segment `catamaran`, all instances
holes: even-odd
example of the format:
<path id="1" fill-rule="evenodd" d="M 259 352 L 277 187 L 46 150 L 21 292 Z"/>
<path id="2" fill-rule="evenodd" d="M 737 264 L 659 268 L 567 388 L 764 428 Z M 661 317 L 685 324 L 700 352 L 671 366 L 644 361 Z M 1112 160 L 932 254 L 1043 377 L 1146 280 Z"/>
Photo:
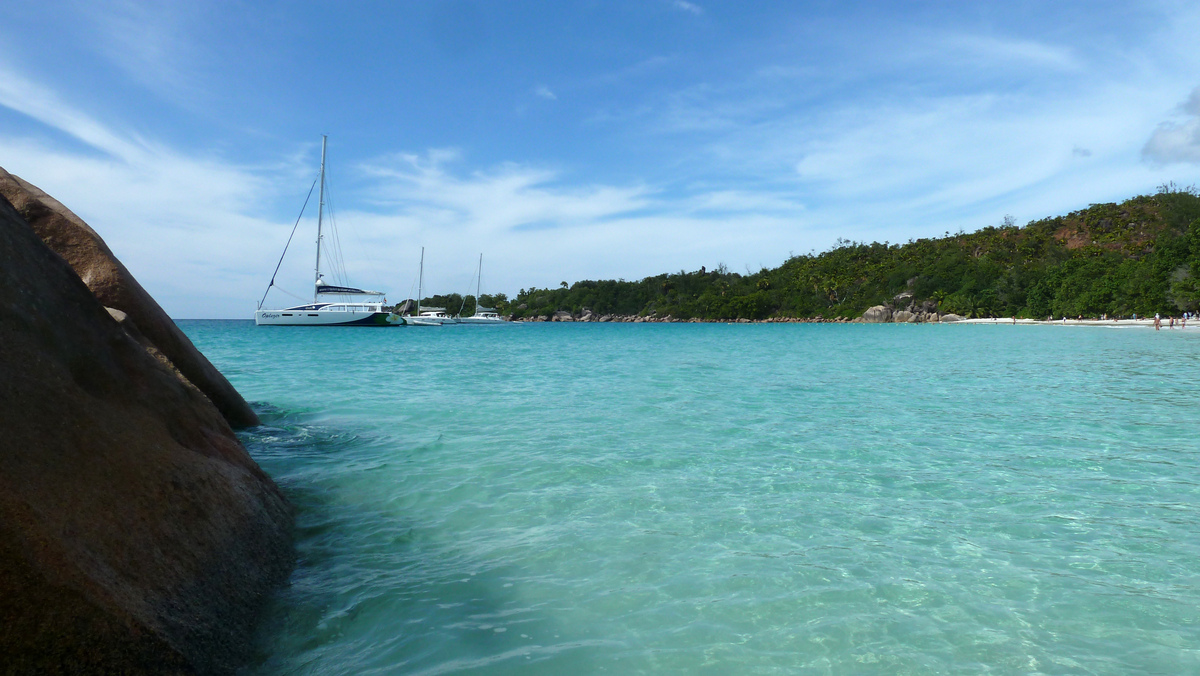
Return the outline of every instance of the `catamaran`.
<path id="1" fill-rule="evenodd" d="M 403 316 L 403 320 L 410 326 L 441 326 L 447 324 L 459 324 L 459 319 L 448 314 L 445 308 L 431 307 L 422 308 L 420 304 L 423 291 L 423 267 L 424 247 L 422 247 L 419 271 L 418 291 L 416 302 L 417 310 L 416 315 L 407 314 Z"/>
<path id="2" fill-rule="evenodd" d="M 267 293 L 260 301 L 255 314 L 256 325 L 263 326 L 395 326 L 405 324 L 404 319 L 387 308 L 386 294 L 382 292 L 326 283 L 321 268 L 322 229 L 325 200 L 325 173 L 327 136 L 323 135 L 319 182 L 320 186 L 317 227 L 315 279 L 313 303 L 278 309 L 262 309 Z M 268 286 L 267 294 L 275 284 L 274 274 Z M 277 274 L 283 259 L 282 255 L 274 273 Z"/>
<path id="3" fill-rule="evenodd" d="M 479 324 L 490 325 L 506 323 L 506 320 L 500 317 L 496 309 L 483 307 L 481 306 L 479 301 L 480 297 L 481 283 L 482 259 L 483 255 L 481 252 L 477 274 L 476 308 L 473 315 L 468 317 L 459 317 L 458 321 L 462 324 Z"/>

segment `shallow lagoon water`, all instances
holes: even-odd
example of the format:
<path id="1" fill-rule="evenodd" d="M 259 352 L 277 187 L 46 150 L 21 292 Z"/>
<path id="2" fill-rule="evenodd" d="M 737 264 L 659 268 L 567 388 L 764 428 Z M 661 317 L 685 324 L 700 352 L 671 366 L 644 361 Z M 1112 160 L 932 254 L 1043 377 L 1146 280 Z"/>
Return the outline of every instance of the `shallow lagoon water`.
<path id="1" fill-rule="evenodd" d="M 265 424 L 242 435 L 251 453 L 297 505 L 298 569 L 267 613 L 252 674 L 731 674 L 1194 673 L 1200 671 L 1200 431 L 1195 375 L 1200 332 L 1046 326 L 557 324 L 393 329 L 257 328 L 250 322 L 184 321 L 181 326 L 261 413 Z"/>

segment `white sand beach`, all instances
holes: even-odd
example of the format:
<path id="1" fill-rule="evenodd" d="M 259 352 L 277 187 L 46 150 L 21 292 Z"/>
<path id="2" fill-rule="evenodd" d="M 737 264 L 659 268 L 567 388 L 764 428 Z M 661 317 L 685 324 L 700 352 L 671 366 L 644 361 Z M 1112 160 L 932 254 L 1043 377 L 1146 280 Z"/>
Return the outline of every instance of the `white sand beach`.
<path id="1" fill-rule="evenodd" d="M 1076 327 L 1082 326 L 1108 328 L 1154 328 L 1154 318 L 1122 319 L 1069 319 L 1060 318 L 1052 320 L 1016 319 L 1010 318 L 978 318 L 964 319 L 953 323 L 960 324 L 1021 325 L 1046 325 Z M 1184 330 L 1189 331 L 1200 330 L 1200 318 L 1193 318 L 1188 320 L 1185 327 L 1179 318 L 1175 318 L 1175 327 L 1170 327 L 1170 318 L 1161 318 L 1161 330 Z"/>

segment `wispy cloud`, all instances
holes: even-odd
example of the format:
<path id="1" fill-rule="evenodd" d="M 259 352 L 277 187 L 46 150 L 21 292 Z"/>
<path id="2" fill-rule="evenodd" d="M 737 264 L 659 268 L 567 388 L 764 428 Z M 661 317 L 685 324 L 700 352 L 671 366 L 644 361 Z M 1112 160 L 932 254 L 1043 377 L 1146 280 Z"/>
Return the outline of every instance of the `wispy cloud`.
<path id="1" fill-rule="evenodd" d="M 412 133 L 453 147 L 396 149 L 396 117 L 376 117 L 352 103 L 375 81 L 343 78 L 337 95 L 287 119 L 281 88 L 261 97 L 269 112 L 249 113 L 215 132 L 191 104 L 205 97 L 205 72 L 231 83 L 235 38 L 221 42 L 212 10 L 131 2 L 90 6 L 66 19 L 77 33 L 70 59 L 97 57 L 94 69 L 62 73 L 18 69 L 3 54 L 37 45 L 11 38 L 0 51 L 0 116 L 21 122 L 0 130 L 0 163 L 53 194 L 94 225 L 146 286 L 175 315 L 246 316 L 261 293 L 316 168 L 316 144 L 263 141 L 247 151 L 242 130 L 279 117 L 276 135 L 309 134 L 311 126 L 343 115 L 359 146 L 378 138 L 374 159 L 333 162 L 335 204 L 352 282 L 404 295 L 422 244 L 427 246 L 426 282 L 435 291 L 465 291 L 479 251 L 485 253 L 485 287 L 499 292 L 584 278 L 631 278 L 725 262 L 734 268 L 777 264 L 787 252 L 826 248 L 837 238 L 893 240 L 997 223 L 1009 212 L 1022 221 L 1150 189 L 1167 179 L 1188 184 L 1200 160 L 1200 91 L 1179 107 L 1200 66 L 1194 42 L 1200 11 L 1155 4 L 1130 36 L 1110 24 L 1090 33 L 1076 10 L 1060 12 L 1077 24 L 981 22 L 974 12 L 948 12 L 917 26 L 897 12 L 864 24 L 853 12 L 766 9 L 727 29 L 729 40 L 716 44 L 690 30 L 629 39 L 623 32 L 602 64 L 580 69 L 577 59 L 556 60 L 551 71 L 534 47 L 496 55 L 513 75 L 489 104 L 525 92 L 514 120 L 492 115 L 481 125 L 414 120 Z M 311 280 L 311 236 L 303 234 L 281 273 L 281 286 L 304 295 Z M 435 119 L 462 92 L 420 91 L 421 78 L 413 81 Z M 663 0 L 651 14 L 662 12 L 711 13 L 701 4 Z M 427 75 L 465 72 L 462 60 L 439 68 L 435 53 Z M 402 52 L 371 53 L 406 60 L 423 48 L 410 39 Z M 140 86 L 168 102 L 147 113 Z M 362 62 L 347 57 L 333 67 L 362 74 Z M 228 88 L 229 108 L 254 106 Z M 1039 10 L 1014 10 L 1021 20 L 1047 16 Z M 555 115 L 526 115 L 538 100 Z M 268 20 L 243 8 L 242 18 Z"/>
<path id="2" fill-rule="evenodd" d="M 1145 45 L 1123 46 L 1121 70 L 1108 67 L 1111 54 L 1078 49 L 1078 44 L 923 28 L 924 40 L 910 40 L 914 29 L 899 28 L 895 43 L 853 51 L 845 68 L 813 68 L 815 55 L 798 42 L 794 50 L 776 45 L 770 63 L 759 63 L 739 77 L 715 78 L 663 93 L 597 122 L 638 127 L 648 134 L 677 139 L 690 155 L 678 168 L 685 179 L 712 177 L 716 165 L 726 187 L 759 184 L 806 205 L 804 240 L 818 237 L 812 223 L 850 237 L 885 238 L 888 231 L 910 235 L 980 227 L 1010 212 L 1028 220 L 1095 201 L 1125 197 L 1160 183 L 1163 172 L 1135 161 L 1148 134 L 1160 120 L 1172 86 L 1195 59 L 1172 23 L 1155 36 L 1152 60 Z M 1146 149 L 1146 157 L 1194 162 L 1200 145 L 1200 120 L 1189 112 L 1187 119 L 1164 124 Z M 1085 197 L 1077 188 L 1086 174 L 1089 188 Z"/>
<path id="3" fill-rule="evenodd" d="M 1152 113 L 1153 104 L 1116 109 L 1103 105 L 1103 101 L 1135 99 L 1134 92 L 1119 86 L 1092 91 L 1084 97 L 1042 102 L 1039 108 L 1023 96 L 982 95 L 915 99 L 877 108 L 840 111 L 840 120 L 825 119 L 812 133 L 794 137 L 795 149 L 805 154 L 796 166 L 798 176 L 829 199 L 856 199 L 888 206 L 896 219 L 930 223 L 947 218 L 970 218 L 993 201 L 1017 201 L 1022 193 L 1059 181 L 1068 181 L 1079 168 L 1080 155 L 1110 169 L 1136 150 L 1137 131 Z"/>
<path id="4" fill-rule="evenodd" d="M 122 71 L 132 80 L 163 97 L 190 109 L 198 108 L 207 97 L 201 74 L 208 65 L 208 53 L 198 31 L 209 25 L 206 5 L 190 3 L 148 3 L 123 0 L 110 3 L 81 3 L 77 5 L 78 18 L 90 25 L 84 34 L 93 42 L 92 49 Z"/>
<path id="5" fill-rule="evenodd" d="M 1187 163 L 1200 164 L 1200 87 L 1197 87 L 1186 102 L 1180 106 L 1180 112 L 1187 118 L 1180 122 L 1162 122 L 1155 131 L 1142 149 L 1142 154 L 1145 159 L 1157 164 Z"/>
<path id="6" fill-rule="evenodd" d="M 445 158 L 435 151 L 424 157 L 408 154 L 378 160 L 363 167 L 364 172 L 376 179 L 370 200 L 381 207 L 399 209 L 401 214 L 412 212 L 441 215 L 431 227 L 478 233 L 511 230 L 530 223 L 552 223 L 558 228 L 585 228 L 620 215 L 645 210 L 651 206 L 650 190 L 644 186 L 620 187 L 598 185 L 588 186 L 566 186 L 558 173 L 549 169 L 507 164 L 488 171 L 475 171 L 466 176 L 458 175 L 446 166 Z"/>
<path id="7" fill-rule="evenodd" d="M 779 264 L 782 252 L 763 261 L 762 251 L 784 252 L 809 245 L 794 236 L 802 205 L 768 191 L 697 188 L 668 196 L 659 188 L 640 182 L 624 185 L 578 182 L 554 168 L 512 162 L 474 170 L 460 149 L 442 148 L 381 156 L 360 166 L 339 166 L 337 184 L 354 190 L 355 206 L 338 210 L 337 219 L 351 279 L 363 285 L 388 289 L 396 299 L 413 292 L 418 246 L 426 245 L 426 285 L 436 292 L 467 291 L 476 252 L 486 253 L 484 286 L 509 293 L 529 284 L 553 285 L 562 279 L 640 277 L 668 270 L 729 263 Z M 197 158 L 160 143 L 136 138 L 79 111 L 60 95 L 8 69 L 0 72 L 0 104 L 83 143 L 85 151 L 63 150 L 50 141 L 0 134 L 0 157 L 22 159 L 4 166 L 53 194 L 96 228 L 126 265 L 173 316 L 249 316 L 280 252 L 315 163 L 312 147 L 291 153 L 269 168 L 248 168 L 214 158 Z M 285 293 L 267 299 L 277 304 L 307 294 L 311 271 L 309 252 L 301 244 L 285 261 L 277 283 Z M 284 219 L 266 214 L 283 197 L 296 197 Z M 310 211 L 300 231 L 315 230 Z"/>
<path id="8" fill-rule="evenodd" d="M 696 15 L 701 15 L 705 11 L 699 6 L 685 0 L 671 0 L 671 6 L 677 9 Z"/>
<path id="9" fill-rule="evenodd" d="M 229 298 L 222 292 L 239 292 L 246 273 L 259 269 L 272 254 L 262 244 L 273 241 L 282 226 L 263 216 L 278 181 L 263 173 L 212 158 L 195 157 L 116 129 L 75 108 L 57 93 L 0 63 L 0 105 L 80 142 L 82 150 L 66 149 L 46 138 L 20 137 L 0 132 L 0 153 L 6 169 L 40 186 L 94 226 L 114 251 L 170 313 L 192 312 L 211 317 L 229 311 Z M 281 166 L 276 169 L 287 175 L 289 167 Z"/>
<path id="10" fill-rule="evenodd" d="M 67 104 L 57 93 L 29 79 L 0 62 L 0 105 L 27 116 L 82 142 L 117 159 L 128 160 L 144 155 L 148 149 L 142 141 L 118 134 Z"/>
<path id="11" fill-rule="evenodd" d="M 993 67 L 998 65 L 1013 66 L 1028 66 L 1066 71 L 1074 71 L 1082 68 L 1082 63 L 1074 54 L 1070 48 L 1030 40 L 1006 38 L 973 34 L 953 34 L 942 40 L 941 51 L 944 57 L 953 58 L 967 58 Z"/>
<path id="12" fill-rule="evenodd" d="M 436 287 L 461 290 L 469 280 L 470 264 L 465 257 L 447 269 L 447 252 L 461 252 L 465 241 L 485 252 L 490 279 L 497 289 L 513 289 L 530 284 L 551 285 L 562 279 L 640 277 L 668 270 L 739 261 L 779 264 L 783 254 L 764 261 L 754 251 L 765 247 L 781 253 L 798 247 L 793 231 L 804 208 L 792 200 L 767 192 L 695 189 L 683 195 L 670 195 L 644 184 L 621 186 L 573 183 L 559 171 L 511 163 L 483 171 L 461 171 L 431 157 L 407 154 L 382 157 L 362 168 L 375 181 L 371 193 L 372 212 L 353 214 L 355 222 L 409 243 L 413 263 L 417 244 L 427 246 L 426 281 Z M 436 253 L 443 262 L 431 266 L 429 256 Z"/>

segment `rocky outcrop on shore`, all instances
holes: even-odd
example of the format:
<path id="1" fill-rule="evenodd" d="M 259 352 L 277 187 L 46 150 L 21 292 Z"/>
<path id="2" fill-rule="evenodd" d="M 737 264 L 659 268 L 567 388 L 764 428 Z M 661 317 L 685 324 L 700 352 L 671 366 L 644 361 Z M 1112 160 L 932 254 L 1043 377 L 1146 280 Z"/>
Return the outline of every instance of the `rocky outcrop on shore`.
<path id="1" fill-rule="evenodd" d="M 98 234 L 73 212 L 35 186 L 0 168 L 0 193 L 32 227 L 42 241 L 66 261 L 102 304 L 122 311 L 132 323 L 179 372 L 208 397 L 233 427 L 246 427 L 260 424 L 256 414 L 224 377 L 198 350 L 114 255 Z"/>
<path id="2" fill-rule="evenodd" d="M 611 323 L 708 323 L 731 324 L 804 323 L 861 323 L 861 318 L 840 317 L 827 318 L 820 316 L 809 318 L 783 317 L 773 317 L 762 319 L 739 318 L 735 319 L 710 319 L 692 318 L 684 319 L 671 316 L 641 315 L 597 314 L 585 310 L 577 315 L 564 311 L 559 311 L 552 315 L 533 316 L 521 318 L 506 317 L 511 321 L 532 322 L 580 322 Z"/>
<path id="3" fill-rule="evenodd" d="M 866 322 L 871 323 L 879 323 L 890 322 L 892 319 L 892 313 L 891 308 L 881 305 L 874 306 L 865 311 L 861 318 Z"/>
<path id="4" fill-rule="evenodd" d="M 641 315 L 598 314 L 587 308 L 582 308 L 578 314 L 560 310 L 551 315 L 532 316 L 514 320 L 528 322 L 665 323 L 876 323 L 933 323 L 961 321 L 962 317 L 952 314 L 939 314 L 932 303 L 903 310 L 893 310 L 890 306 L 882 305 L 871 307 L 861 317 L 845 317 L 841 316 L 828 318 L 819 315 L 811 318 L 773 317 L 762 319 L 706 319 L 694 318 L 682 319 L 669 316 Z"/>
<path id="5" fill-rule="evenodd" d="M 247 425 L 254 418 L 236 410 L 241 397 L 211 393 L 213 379 L 197 376 L 195 361 L 179 357 L 178 347 L 191 342 L 164 339 L 163 327 L 146 308 L 158 308 L 94 233 L 70 212 L 15 177 L 3 173 L 3 195 L 13 194 L 39 227 L 33 226 L 5 199 L 0 199 L 0 440 L 0 672 L 19 674 L 106 673 L 137 674 L 231 674 L 248 654 L 252 624 L 272 588 L 286 580 L 293 562 L 290 507 L 277 487 L 250 458 L 226 419 Z"/>
<path id="6" fill-rule="evenodd" d="M 948 323 L 963 320 L 961 316 L 954 314 L 942 314 L 930 309 L 921 309 L 913 307 L 901 310 L 894 310 L 888 305 L 877 305 L 866 310 L 858 321 L 866 323 Z"/>

